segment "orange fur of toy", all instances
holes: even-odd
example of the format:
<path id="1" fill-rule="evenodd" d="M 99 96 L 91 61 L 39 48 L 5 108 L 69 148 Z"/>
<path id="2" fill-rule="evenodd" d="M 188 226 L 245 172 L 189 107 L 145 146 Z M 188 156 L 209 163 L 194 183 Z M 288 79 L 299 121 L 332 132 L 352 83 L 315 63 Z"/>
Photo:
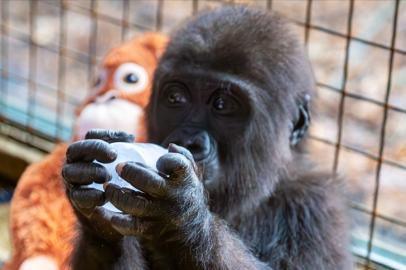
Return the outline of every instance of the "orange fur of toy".
<path id="1" fill-rule="evenodd" d="M 167 37 L 150 33 L 146 33 L 142 36 L 134 39 L 115 48 L 107 54 L 102 64 L 103 67 L 109 69 L 107 82 L 102 89 L 86 100 L 79 109 L 77 113 L 78 115 L 84 106 L 93 101 L 96 96 L 102 95 L 112 89 L 114 89 L 113 80 L 113 71 L 119 65 L 126 62 L 134 62 L 145 68 L 150 78 L 152 79 L 159 55 L 163 52 L 167 42 Z M 122 92 L 119 97 L 129 100 L 136 104 L 138 104 L 142 107 L 146 106 L 149 99 L 150 89 L 137 94 L 126 93 Z"/>
<path id="2" fill-rule="evenodd" d="M 3 266 L 2 270 L 14 270 L 19 268 L 22 262 L 26 259 L 41 255 L 48 256 L 54 260 L 60 269 L 68 269 L 66 262 L 73 249 L 73 242 L 76 235 L 75 227 L 77 222 L 72 209 L 66 197 L 61 176 L 61 171 L 67 146 L 61 144 L 41 162 L 29 166 L 21 177 L 15 190 L 11 205 L 11 231 L 13 246 L 13 253 L 11 259 Z M 113 49 L 106 57 L 102 65 L 108 68 L 114 68 L 124 62 L 134 62 L 144 67 L 150 76 L 151 81 L 158 60 L 157 55 L 163 51 L 167 42 L 166 38 L 158 34 L 147 34 L 143 36 L 136 38 Z M 145 91 L 135 97 L 128 96 L 124 97 L 144 108 L 148 102 L 151 85 Z M 108 85 L 87 99 L 79 109 L 78 113 L 87 104 L 93 101 L 95 97 L 109 90 Z M 135 138 L 139 142 L 145 141 L 145 136 Z M 146 129 L 142 125 L 141 130 Z"/>
<path id="3" fill-rule="evenodd" d="M 145 68 L 151 81 L 160 55 L 162 54 L 168 41 L 167 37 L 159 34 L 151 33 L 144 33 L 144 35 L 133 39 L 116 47 L 106 55 L 101 65 L 104 68 L 108 71 L 108 76 L 106 79 L 106 83 L 99 91 L 88 97 L 76 111 L 77 117 L 86 105 L 94 101 L 97 96 L 101 96 L 110 90 L 115 89 L 113 77 L 115 69 L 122 63 L 131 62 L 136 63 Z M 136 94 L 123 92 L 119 93 L 118 97 L 127 100 L 144 108 L 148 103 L 151 90 L 151 85 L 150 83 L 145 91 Z M 143 116 L 140 122 L 139 134 L 136 134 L 136 142 L 146 142 L 146 134 Z M 76 140 L 75 135 L 73 140 Z"/>
<path id="4" fill-rule="evenodd" d="M 60 145 L 41 162 L 28 167 L 21 177 L 14 194 L 11 206 L 11 228 L 13 239 L 13 255 L 10 261 L 2 269 L 18 269 L 20 265 L 25 259 L 39 255 L 45 255 L 53 258 L 58 265 L 62 266 L 72 250 L 72 242 L 76 234 L 74 230 L 76 220 L 71 207 L 65 195 L 64 189 L 62 185 L 61 170 L 67 146 L 65 145 Z"/>

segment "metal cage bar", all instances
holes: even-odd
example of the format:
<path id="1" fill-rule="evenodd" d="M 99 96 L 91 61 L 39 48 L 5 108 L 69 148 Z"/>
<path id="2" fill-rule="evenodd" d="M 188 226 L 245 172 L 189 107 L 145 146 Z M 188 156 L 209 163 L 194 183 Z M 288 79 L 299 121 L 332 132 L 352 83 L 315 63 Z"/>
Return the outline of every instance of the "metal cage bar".
<path id="1" fill-rule="evenodd" d="M 379 154 L 378 159 L 378 164 L 376 172 L 376 181 L 374 194 L 372 216 L 371 215 L 370 233 L 368 247 L 367 259 L 365 269 L 370 268 L 370 259 L 372 248 L 372 243 L 374 236 L 378 198 L 378 195 L 380 183 L 380 175 L 382 164 L 383 158 L 383 154 L 385 143 L 385 131 L 388 115 L 388 108 L 389 98 L 391 87 L 391 82 L 393 66 L 394 56 L 394 51 L 392 48 L 390 51 L 388 79 L 387 83 L 387 87 L 385 96 L 385 100 L 384 113 L 381 127 L 380 140 Z M 396 0 L 394 11 L 393 25 L 391 43 L 391 48 L 395 47 L 396 36 L 397 24 L 399 5 L 399 0 Z"/>
<path id="2" fill-rule="evenodd" d="M 124 0 L 123 4 L 122 25 L 122 29 L 121 40 L 124 41 L 125 41 L 126 36 L 129 29 L 130 19 L 129 21 L 130 15 L 130 1 L 128 0 Z"/>
<path id="3" fill-rule="evenodd" d="M 88 54 L 90 56 L 88 64 L 88 81 L 90 81 L 92 77 L 93 71 L 94 68 L 97 61 L 96 57 L 97 43 L 98 21 L 98 17 L 99 15 L 97 11 L 97 3 L 95 0 L 91 0 L 91 6 L 90 10 L 91 18 L 91 31 L 89 43 Z"/>
<path id="4" fill-rule="evenodd" d="M 27 126 L 28 134 L 27 132 L 28 143 L 31 143 L 32 137 L 30 133 L 34 130 L 33 124 L 35 115 L 34 114 L 34 107 L 36 103 L 36 98 L 35 96 L 37 91 L 36 78 L 37 68 L 36 70 L 37 60 L 37 47 L 33 45 L 31 41 L 34 39 L 35 31 L 36 31 L 35 26 L 35 19 L 37 15 L 38 11 L 38 0 L 34 0 L 29 2 L 30 9 L 29 16 L 29 33 L 30 37 L 29 56 L 29 68 L 28 89 L 29 93 L 27 119 L 26 128 Z"/>
<path id="5" fill-rule="evenodd" d="M 67 32 L 66 34 L 67 22 L 66 10 L 64 7 L 65 3 L 61 0 L 60 11 L 60 27 L 59 44 L 62 46 L 59 46 L 59 50 L 58 73 L 58 87 L 57 92 L 58 96 L 57 103 L 57 120 L 56 124 L 57 126 L 56 141 L 59 142 L 63 141 L 61 133 L 62 125 L 62 118 L 64 107 L 65 89 L 66 59 L 66 53 L 64 49 L 66 46 L 66 40 Z"/>
<path id="6" fill-rule="evenodd" d="M 349 11 L 347 26 L 347 36 L 345 54 L 343 79 L 341 89 L 341 98 L 339 104 L 339 114 L 338 125 L 337 123 L 338 128 L 337 141 L 335 154 L 334 159 L 333 171 L 336 172 L 338 167 L 339 157 L 342 142 L 342 138 L 344 107 L 346 92 L 345 88 L 346 88 L 348 72 L 349 54 L 349 50 L 351 39 L 352 21 L 354 6 L 354 0 L 350 0 Z"/>
<path id="7" fill-rule="evenodd" d="M 1 34 L 2 32 L 1 39 L 1 68 L 2 66 L 1 73 L 2 81 L 1 79 L 0 102 L 3 109 L 0 113 L 0 124 L 5 120 L 5 116 L 3 111 L 6 105 L 6 101 L 5 101 L 7 94 L 8 89 L 6 80 L 4 79 L 8 77 L 8 60 L 8 39 L 9 29 L 8 25 L 9 15 L 9 1 L 0 1 L 1 9 Z"/>

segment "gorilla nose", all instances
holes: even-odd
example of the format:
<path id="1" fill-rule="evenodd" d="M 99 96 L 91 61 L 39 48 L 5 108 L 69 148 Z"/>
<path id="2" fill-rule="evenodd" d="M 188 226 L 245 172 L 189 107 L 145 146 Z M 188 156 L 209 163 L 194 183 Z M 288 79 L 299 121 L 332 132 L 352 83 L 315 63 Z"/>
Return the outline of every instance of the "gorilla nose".
<path id="1" fill-rule="evenodd" d="M 199 161 L 203 160 L 209 156 L 210 150 L 209 141 L 207 137 L 206 139 L 206 134 L 202 133 L 204 134 L 199 134 L 198 136 L 191 138 L 190 138 L 183 143 L 184 144 L 183 146 L 189 150 L 192 154 L 195 160 Z"/>
<path id="2" fill-rule="evenodd" d="M 210 137 L 206 131 L 193 128 L 184 128 L 173 133 L 165 140 L 167 144 L 172 143 L 182 146 L 188 149 L 192 154 L 195 161 L 201 161 L 205 159 L 209 156 L 210 152 Z"/>

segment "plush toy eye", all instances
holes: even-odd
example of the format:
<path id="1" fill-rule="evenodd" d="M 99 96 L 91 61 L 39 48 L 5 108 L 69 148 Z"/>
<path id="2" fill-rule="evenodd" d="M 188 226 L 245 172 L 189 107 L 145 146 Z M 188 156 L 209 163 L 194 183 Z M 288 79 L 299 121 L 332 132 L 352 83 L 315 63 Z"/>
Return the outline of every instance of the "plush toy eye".
<path id="1" fill-rule="evenodd" d="M 131 84 L 136 83 L 138 82 L 138 78 L 136 74 L 132 73 L 128 74 L 126 77 L 125 75 L 124 81 Z"/>
<path id="2" fill-rule="evenodd" d="M 100 76 L 98 77 L 97 78 L 94 84 L 94 87 L 98 87 L 101 83 L 101 77 Z"/>
<path id="3" fill-rule="evenodd" d="M 147 71 L 141 66 L 137 64 L 133 63 L 124 63 L 117 68 L 114 74 L 114 84 L 117 90 L 122 91 L 136 93 L 144 91 L 147 86 L 149 82 L 149 77 Z"/>
<path id="4" fill-rule="evenodd" d="M 106 69 L 102 69 L 97 76 L 94 81 L 93 86 L 93 92 L 98 92 L 105 84 L 107 76 L 107 71 Z"/>

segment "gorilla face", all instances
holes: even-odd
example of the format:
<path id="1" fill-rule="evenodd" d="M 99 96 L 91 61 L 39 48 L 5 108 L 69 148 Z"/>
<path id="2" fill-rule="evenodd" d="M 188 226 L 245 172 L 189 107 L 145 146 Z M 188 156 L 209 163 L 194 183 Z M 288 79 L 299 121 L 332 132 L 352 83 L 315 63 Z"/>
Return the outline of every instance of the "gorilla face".
<path id="1" fill-rule="evenodd" d="M 219 173 L 226 162 L 227 155 L 247 128 L 252 117 L 250 100 L 242 87 L 231 78 L 228 80 L 216 78 L 219 76 L 195 76 L 201 72 L 197 72 L 190 74 L 171 74 L 161 77 L 157 84 L 152 107 L 152 120 L 154 124 L 154 131 L 150 133 L 150 140 L 165 147 L 171 142 L 185 147 L 192 153 L 197 164 L 204 168 L 203 180 L 208 181 L 219 177 Z"/>
<path id="2" fill-rule="evenodd" d="M 227 204 L 233 204 L 235 200 L 244 201 L 241 197 L 248 196 L 266 197 L 271 193 L 278 179 L 283 178 L 296 150 L 296 144 L 304 134 L 309 122 L 306 104 L 309 100 L 305 97 L 314 90 L 313 76 L 302 48 L 294 36 L 290 35 L 279 17 L 260 12 L 246 16 L 231 9 L 225 9 L 200 16 L 175 32 L 155 72 L 150 102 L 146 109 L 147 127 L 149 141 L 167 147 L 170 142 L 189 148 L 203 173 L 202 179 L 213 201 L 230 200 Z"/>

